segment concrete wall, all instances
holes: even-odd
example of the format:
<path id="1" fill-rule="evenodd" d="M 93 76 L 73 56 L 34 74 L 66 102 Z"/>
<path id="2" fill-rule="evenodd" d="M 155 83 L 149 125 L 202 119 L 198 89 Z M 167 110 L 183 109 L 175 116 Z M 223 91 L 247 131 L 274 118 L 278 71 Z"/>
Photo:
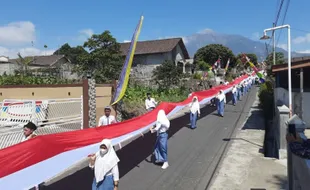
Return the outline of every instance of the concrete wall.
<path id="1" fill-rule="evenodd" d="M 29 99 L 33 100 L 44 99 L 53 99 L 76 98 L 81 98 L 83 92 L 83 88 L 81 84 L 75 84 L 73 85 L 48 85 L 42 86 L 36 85 L 14 86 L 10 86 L 0 87 L 0 101 L 3 101 L 5 99 Z M 104 107 L 110 105 L 112 94 L 112 85 L 100 85 L 100 84 L 96 86 L 96 116 L 97 122 L 102 115 L 104 111 Z M 113 109 L 113 115 L 115 112 Z"/>
<path id="2" fill-rule="evenodd" d="M 131 75 L 134 78 L 140 80 L 150 80 L 152 76 L 153 69 L 158 66 L 162 64 L 164 61 L 169 60 L 175 62 L 178 56 L 178 60 L 180 58 L 184 60 L 184 56 L 182 52 L 182 50 L 178 44 L 175 49 L 170 52 L 164 53 L 153 54 L 135 55 L 134 57 L 132 70 Z M 188 71 L 190 70 L 189 68 Z"/>
<path id="3" fill-rule="evenodd" d="M 302 105 L 303 109 L 303 119 L 306 123 L 307 128 L 309 128 L 310 126 L 310 92 L 304 92 L 303 95 L 303 101 Z M 299 93 L 298 89 L 293 89 L 292 96 L 292 110 L 294 114 L 300 115 L 301 111 L 301 104 L 300 97 L 301 99 L 300 91 Z M 288 92 L 286 89 L 282 88 L 276 88 L 275 90 L 275 94 L 276 102 L 279 101 L 281 102 L 288 107 L 289 106 L 288 102 L 289 102 L 288 96 Z"/>
<path id="4" fill-rule="evenodd" d="M 5 73 L 9 75 L 12 74 L 14 74 L 14 72 L 18 67 L 18 65 L 10 63 L 0 63 L 0 75 L 3 75 Z"/>
<path id="5" fill-rule="evenodd" d="M 276 114 L 274 122 L 275 126 L 276 125 L 278 133 L 277 139 L 279 140 L 280 146 L 280 159 L 284 159 L 286 156 L 287 160 L 288 177 L 289 185 L 289 189 L 292 190 L 308 190 L 310 186 L 310 160 L 304 159 L 295 155 L 291 153 L 290 149 L 287 145 L 287 142 L 285 138 L 287 131 L 287 125 L 286 123 L 289 119 L 289 108 L 284 105 L 282 106 L 278 106 L 276 110 Z M 296 128 L 296 130 L 302 138 L 307 138 L 304 134 L 304 128 Z"/>

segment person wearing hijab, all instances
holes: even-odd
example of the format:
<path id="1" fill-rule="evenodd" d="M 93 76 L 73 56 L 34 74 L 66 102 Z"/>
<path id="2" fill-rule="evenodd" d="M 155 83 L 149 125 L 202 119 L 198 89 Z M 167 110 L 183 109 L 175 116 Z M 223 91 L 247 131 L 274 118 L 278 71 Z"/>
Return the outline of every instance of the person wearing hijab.
<path id="1" fill-rule="evenodd" d="M 89 156 L 89 167 L 93 169 L 94 169 L 94 177 L 95 175 L 92 185 L 92 190 L 118 190 L 119 174 L 118 165 L 119 159 L 112 145 L 111 140 L 107 139 L 103 139 L 101 143 L 100 144 L 100 148 L 98 152 Z"/>
<path id="2" fill-rule="evenodd" d="M 157 117 L 156 125 L 155 126 L 150 128 L 151 133 L 157 132 L 157 140 L 156 140 L 154 153 L 155 157 L 155 163 L 163 163 L 162 168 L 163 169 L 165 169 L 169 167 L 167 156 L 168 140 L 168 134 L 167 132 L 170 126 L 170 122 L 166 115 L 164 110 L 159 110 Z"/>
<path id="3" fill-rule="evenodd" d="M 237 100 L 240 101 L 241 99 L 241 86 L 239 83 L 237 86 Z"/>
<path id="4" fill-rule="evenodd" d="M 195 129 L 196 127 L 197 118 L 200 116 L 200 107 L 199 102 L 197 96 L 194 96 L 190 105 L 190 117 L 191 129 Z"/>
<path id="5" fill-rule="evenodd" d="M 217 97 L 218 101 L 217 103 L 217 107 L 218 115 L 222 117 L 224 116 L 224 109 L 226 102 L 226 97 L 223 91 L 221 89 Z"/>
<path id="6" fill-rule="evenodd" d="M 236 105 L 237 99 L 237 89 L 235 85 L 234 85 L 232 89 L 232 100 L 234 107 Z"/>

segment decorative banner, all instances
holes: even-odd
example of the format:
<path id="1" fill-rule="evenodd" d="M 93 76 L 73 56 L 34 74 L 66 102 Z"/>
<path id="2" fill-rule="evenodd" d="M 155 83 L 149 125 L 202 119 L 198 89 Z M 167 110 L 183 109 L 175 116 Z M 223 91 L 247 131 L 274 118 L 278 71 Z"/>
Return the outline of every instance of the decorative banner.
<path id="1" fill-rule="evenodd" d="M 125 62 L 122 69 L 118 83 L 116 89 L 115 93 L 112 100 L 113 103 L 110 105 L 113 105 L 120 101 L 123 97 L 124 96 L 128 85 L 131 68 L 134 55 L 136 47 L 136 45 L 141 29 L 144 17 L 142 15 L 139 22 L 134 34 L 129 48 L 128 51 Z"/>
<path id="2" fill-rule="evenodd" d="M 225 70 L 225 72 L 227 72 L 230 62 L 230 58 L 229 58 L 226 65 Z"/>
<path id="3" fill-rule="evenodd" d="M 219 57 L 217 61 L 213 64 L 212 68 L 212 72 L 213 72 L 215 76 L 217 73 L 217 69 L 221 67 L 220 63 L 221 65 L 221 58 Z"/>
<path id="4" fill-rule="evenodd" d="M 263 79 L 263 76 L 255 66 L 246 55 L 246 54 L 243 53 L 242 56 L 243 54 L 242 58 L 242 62 L 247 63 L 249 63 L 250 66 L 254 71 L 261 81 L 262 82 L 266 81 Z"/>
<path id="5" fill-rule="evenodd" d="M 201 80 L 205 80 L 207 78 L 208 74 L 208 73 L 211 69 L 210 67 L 205 73 L 204 71 L 203 77 L 202 75 Z"/>

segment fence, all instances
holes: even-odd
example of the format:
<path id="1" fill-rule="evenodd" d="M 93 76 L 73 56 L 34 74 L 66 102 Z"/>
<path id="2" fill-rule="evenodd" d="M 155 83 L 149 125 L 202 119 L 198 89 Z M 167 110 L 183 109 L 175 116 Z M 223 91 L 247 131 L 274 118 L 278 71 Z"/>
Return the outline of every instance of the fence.
<path id="1" fill-rule="evenodd" d="M 6 86 L 0 87 L 0 100 L 3 100 L 0 104 L 0 149 L 19 143 L 23 139 L 22 131 L 23 125 L 31 120 L 39 126 L 36 132 L 39 135 L 57 133 L 87 128 L 96 126 L 97 120 L 103 113 L 103 108 L 110 104 L 112 96 L 116 83 L 110 84 L 95 84 L 95 79 L 84 79 L 82 84 L 60 85 L 44 85 Z M 43 97 L 51 97 L 53 98 L 46 99 Z M 4 99 L 12 97 L 16 99 Z M 64 99 L 59 97 L 69 97 Z"/>
<path id="2" fill-rule="evenodd" d="M 39 135 L 57 133 L 69 131 L 78 130 L 82 128 L 82 98 L 73 98 L 71 99 L 59 99 L 37 100 L 25 100 L 7 99 L 3 101 L 1 105 L 0 122 L 0 149 L 19 143 L 23 137 L 22 129 L 24 124 L 30 121 L 35 122 L 38 126 L 36 133 Z"/>

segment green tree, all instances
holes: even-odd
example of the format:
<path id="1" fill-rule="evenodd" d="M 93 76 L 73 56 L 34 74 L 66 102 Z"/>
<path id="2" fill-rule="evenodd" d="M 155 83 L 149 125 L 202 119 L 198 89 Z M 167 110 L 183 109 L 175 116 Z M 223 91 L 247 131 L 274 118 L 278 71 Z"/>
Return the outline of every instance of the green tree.
<path id="1" fill-rule="evenodd" d="M 197 51 L 194 56 L 194 64 L 196 64 L 200 62 L 200 61 L 204 61 L 206 63 L 212 64 L 216 62 L 220 56 L 221 60 L 222 58 L 222 63 L 225 65 L 230 57 L 231 65 L 233 65 L 234 60 L 235 62 L 235 57 L 233 53 L 229 48 L 224 46 L 220 44 L 211 44 L 197 50 Z"/>
<path id="2" fill-rule="evenodd" d="M 285 62 L 284 57 L 284 53 L 282 52 L 276 52 L 275 55 L 275 60 L 276 58 L 275 63 L 276 65 L 280 64 L 284 64 Z M 273 53 L 271 53 L 267 56 L 266 61 L 267 65 L 273 65 Z"/>
<path id="3" fill-rule="evenodd" d="M 16 63 L 18 64 L 19 68 L 17 72 L 21 73 L 22 76 L 24 76 L 28 74 L 29 66 L 30 64 L 33 60 L 33 58 L 29 57 L 23 57 L 20 53 L 16 54 L 18 55 L 18 59 L 16 59 Z"/>
<path id="4" fill-rule="evenodd" d="M 198 60 L 200 61 L 197 61 L 196 65 L 198 66 L 199 70 L 204 71 L 208 71 L 211 66 L 209 64 L 202 60 Z"/>
<path id="5" fill-rule="evenodd" d="M 182 68 L 178 67 L 173 61 L 166 61 L 160 65 L 153 70 L 153 77 L 160 85 L 160 87 L 169 88 L 174 85 L 180 84 L 179 83 L 183 75 Z"/>
<path id="6" fill-rule="evenodd" d="M 76 72 L 82 76 L 86 76 L 90 72 L 95 79 L 99 83 L 110 81 L 114 79 L 118 79 L 122 66 L 124 59 L 120 52 L 120 45 L 112 35 L 109 31 L 105 31 L 101 34 L 94 34 L 84 43 L 83 47 L 89 50 L 90 53 L 78 56 L 78 65 L 76 68 Z"/>
<path id="7" fill-rule="evenodd" d="M 88 54 L 88 53 L 82 46 L 72 47 L 67 43 L 63 45 L 57 50 L 52 54 L 57 55 L 64 55 L 70 60 L 72 64 L 77 64 L 78 62 L 78 57 L 81 56 Z"/>

